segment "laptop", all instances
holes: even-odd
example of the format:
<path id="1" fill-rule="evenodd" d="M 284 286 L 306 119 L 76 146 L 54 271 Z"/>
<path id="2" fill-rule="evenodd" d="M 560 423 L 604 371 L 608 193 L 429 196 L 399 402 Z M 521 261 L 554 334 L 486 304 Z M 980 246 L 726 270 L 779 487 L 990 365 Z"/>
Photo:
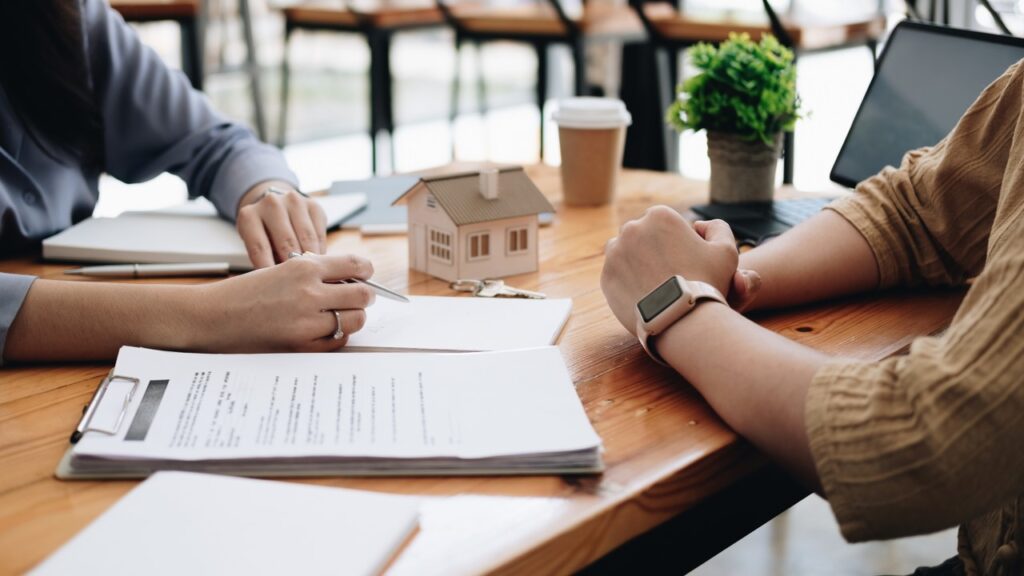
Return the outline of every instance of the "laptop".
<path id="1" fill-rule="evenodd" d="M 916 148 L 935 145 L 951 131 L 964 113 L 986 87 L 1024 56 L 1024 39 L 908 21 L 903 21 L 894 28 L 877 63 L 876 70 L 830 173 L 830 180 L 852 189 L 860 182 L 878 173 L 886 166 L 899 166 L 905 153 Z M 703 218 L 726 220 L 741 243 L 756 244 L 778 235 L 819 211 L 834 198 L 809 198 L 761 203 L 698 205 L 691 209 Z"/>

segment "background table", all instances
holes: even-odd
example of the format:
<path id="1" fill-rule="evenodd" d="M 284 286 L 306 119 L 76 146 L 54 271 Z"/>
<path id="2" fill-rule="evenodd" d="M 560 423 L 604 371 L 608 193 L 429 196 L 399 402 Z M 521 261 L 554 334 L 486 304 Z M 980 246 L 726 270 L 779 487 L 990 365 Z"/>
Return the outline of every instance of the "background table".
<path id="1" fill-rule="evenodd" d="M 606 473 L 593 476 L 410 478 L 328 478 L 303 481 L 319 484 L 426 496 L 419 533 L 390 569 L 394 574 L 523 573 L 563 573 L 580 569 L 637 536 L 663 524 L 689 527 L 697 535 L 709 531 L 705 518 L 727 518 L 733 535 L 723 542 L 701 537 L 677 541 L 646 560 L 686 568 L 685 558 L 695 563 L 766 520 L 763 504 L 777 503 L 776 513 L 804 493 L 775 490 L 771 484 L 756 483 L 767 492 L 744 502 L 750 480 L 769 470 L 767 461 L 720 421 L 701 398 L 681 377 L 649 360 L 632 337 L 615 322 L 598 287 L 605 243 L 625 223 L 656 203 L 682 206 L 706 200 L 706 184 L 667 174 L 628 170 L 622 177 L 618 202 L 608 207 L 563 208 L 557 169 L 538 165 L 528 172 L 559 209 L 554 225 L 540 230 L 540 272 L 508 279 L 511 285 L 574 299 L 574 310 L 559 344 L 583 404 L 605 446 Z M 0 573 L 23 572 L 56 549 L 137 483 L 129 481 L 57 481 L 52 474 L 83 408 L 111 363 L 4 367 L 0 371 Z M 893 292 L 756 317 L 767 328 L 824 351 L 862 359 L 878 359 L 904 350 L 915 337 L 934 333 L 946 327 L 962 296 L 958 291 L 905 293 Z M 378 281 L 414 294 L 453 295 L 445 283 L 408 270 L 405 236 L 362 238 L 355 232 L 331 234 L 329 253 L 359 253 L 374 260 Z M 0 261 L 0 270 L 58 279 L 66 266 L 26 258 Z"/>

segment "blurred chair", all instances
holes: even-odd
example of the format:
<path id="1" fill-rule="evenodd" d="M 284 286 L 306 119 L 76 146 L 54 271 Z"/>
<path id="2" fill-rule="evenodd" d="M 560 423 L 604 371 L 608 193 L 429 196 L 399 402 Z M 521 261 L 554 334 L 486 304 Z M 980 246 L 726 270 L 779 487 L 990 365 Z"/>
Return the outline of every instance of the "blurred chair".
<path id="1" fill-rule="evenodd" d="M 411 29 L 442 25 L 444 21 L 437 7 L 429 0 L 369 0 L 353 5 L 347 5 L 341 0 L 321 2 L 306 2 L 281 9 L 285 19 L 285 41 L 282 68 L 281 103 L 278 139 L 279 147 L 285 144 L 286 136 L 290 75 L 289 48 L 292 35 L 297 30 L 358 33 L 366 37 L 370 52 L 370 132 L 372 151 L 372 167 L 375 174 L 378 168 L 377 137 L 382 130 L 389 134 L 391 168 L 394 169 L 394 155 L 393 134 L 394 124 L 390 52 L 392 35 L 397 32 Z"/>
<path id="2" fill-rule="evenodd" d="M 699 42 L 718 43 L 728 39 L 730 32 L 746 32 L 755 40 L 767 33 L 772 33 L 796 54 L 832 50 L 858 45 L 867 46 L 874 60 L 877 43 L 886 31 L 886 16 L 884 10 L 884 0 L 879 0 L 877 10 L 861 11 L 831 15 L 818 13 L 802 8 L 793 0 L 788 11 L 780 16 L 767 0 L 762 0 L 763 12 L 759 18 L 740 19 L 733 15 L 714 17 L 689 15 L 683 9 L 662 1 L 645 3 L 635 0 L 633 7 L 642 22 L 655 49 L 658 62 L 656 68 L 657 84 L 661 110 L 668 109 L 678 81 L 679 52 Z M 785 133 L 783 182 L 792 184 L 793 172 L 793 133 Z M 667 164 L 670 170 L 677 170 L 676 135 L 665 129 Z"/>
<path id="3" fill-rule="evenodd" d="M 201 8 L 199 0 L 111 0 L 110 4 L 126 21 L 139 23 L 161 21 L 173 21 L 179 25 L 181 33 L 181 63 L 183 71 L 197 90 L 202 90 L 203 81 L 202 50 L 202 19 L 200 14 Z"/>
<path id="4" fill-rule="evenodd" d="M 453 123 L 458 112 L 460 85 L 460 58 L 464 44 L 470 42 L 478 46 L 486 42 L 511 41 L 527 43 L 534 47 L 537 57 L 536 103 L 540 113 L 540 158 L 544 156 L 544 118 L 543 109 L 547 94 L 548 48 L 553 45 L 564 45 L 570 48 L 574 65 L 574 94 L 586 95 L 585 45 L 589 42 L 608 41 L 636 42 L 645 39 L 642 24 L 627 5 L 616 6 L 583 4 L 580 14 L 570 14 L 559 0 L 527 0 L 521 3 L 500 5 L 467 1 L 449 4 L 446 0 L 436 0 L 438 6 L 455 32 L 456 68 L 453 83 L 451 118 Z M 485 108 L 482 78 L 477 78 L 481 85 L 479 92 L 480 108 Z"/>

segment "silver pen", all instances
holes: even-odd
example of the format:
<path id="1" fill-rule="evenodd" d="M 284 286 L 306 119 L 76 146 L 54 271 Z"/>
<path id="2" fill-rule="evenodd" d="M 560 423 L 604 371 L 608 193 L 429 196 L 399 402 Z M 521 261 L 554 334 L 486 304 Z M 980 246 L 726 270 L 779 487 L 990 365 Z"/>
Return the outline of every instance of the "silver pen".
<path id="1" fill-rule="evenodd" d="M 354 282 L 364 284 L 372 288 L 378 294 L 389 299 L 405 303 L 410 303 L 409 298 L 383 285 L 370 280 L 366 280 L 358 278 L 352 278 L 350 279 L 337 281 L 337 283 L 349 283 Z M 315 253 L 308 251 L 301 254 L 297 252 L 289 252 L 289 258 L 300 257 L 304 255 L 316 255 Z"/>
<path id="2" fill-rule="evenodd" d="M 223 276 L 229 273 L 229 262 L 209 262 L 207 263 L 151 264 L 105 265 L 84 267 L 76 269 L 66 270 L 64 274 L 114 278 L 138 278 L 161 277 L 196 276 Z"/>

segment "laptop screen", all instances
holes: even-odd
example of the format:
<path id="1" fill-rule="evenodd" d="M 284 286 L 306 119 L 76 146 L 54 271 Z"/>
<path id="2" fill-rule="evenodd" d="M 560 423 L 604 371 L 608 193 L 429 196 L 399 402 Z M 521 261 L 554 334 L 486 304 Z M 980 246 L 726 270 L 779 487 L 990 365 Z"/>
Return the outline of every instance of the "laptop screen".
<path id="1" fill-rule="evenodd" d="M 864 97 L 831 172 L 831 180 L 849 187 L 876 174 L 887 165 L 898 167 L 905 153 L 916 148 L 935 145 L 953 129 L 960 118 L 983 90 L 1010 66 L 1024 57 L 1024 39 L 942 27 L 904 21 L 894 29 L 880 58 L 877 71 Z"/>

